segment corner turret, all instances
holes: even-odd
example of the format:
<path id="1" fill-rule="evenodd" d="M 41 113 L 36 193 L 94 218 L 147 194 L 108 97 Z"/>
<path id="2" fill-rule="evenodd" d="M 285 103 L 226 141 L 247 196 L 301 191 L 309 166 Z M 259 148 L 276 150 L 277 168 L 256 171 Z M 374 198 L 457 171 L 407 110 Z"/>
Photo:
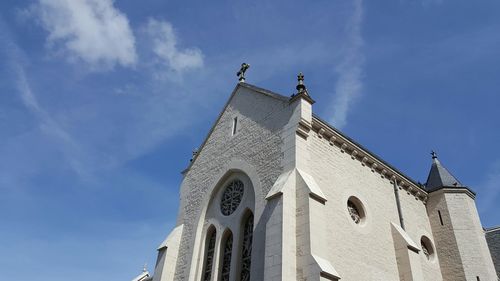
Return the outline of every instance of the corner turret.
<path id="1" fill-rule="evenodd" d="M 432 165 L 425 186 L 429 193 L 429 198 L 427 204 L 427 211 L 435 241 L 435 245 L 444 281 L 466 280 L 473 281 L 496 280 L 496 275 L 491 256 L 486 241 L 475 203 L 475 193 L 464 185 L 443 166 L 437 158 L 437 154 L 433 150 L 432 154 Z"/>

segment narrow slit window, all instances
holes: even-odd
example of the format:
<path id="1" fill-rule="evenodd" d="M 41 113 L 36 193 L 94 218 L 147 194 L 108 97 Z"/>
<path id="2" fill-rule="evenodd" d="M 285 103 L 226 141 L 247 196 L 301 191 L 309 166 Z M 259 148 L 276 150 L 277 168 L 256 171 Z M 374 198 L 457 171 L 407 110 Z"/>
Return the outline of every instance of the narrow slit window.
<path id="1" fill-rule="evenodd" d="M 234 136 L 236 134 L 237 130 L 238 121 L 238 117 L 234 117 L 233 121 L 232 134 Z"/>
<path id="2" fill-rule="evenodd" d="M 476 276 L 477 281 L 481 281 L 480 280 L 479 276 Z"/>
<path id="3" fill-rule="evenodd" d="M 441 225 L 444 225 L 443 222 L 442 216 L 440 210 L 438 210 L 438 213 Z"/>

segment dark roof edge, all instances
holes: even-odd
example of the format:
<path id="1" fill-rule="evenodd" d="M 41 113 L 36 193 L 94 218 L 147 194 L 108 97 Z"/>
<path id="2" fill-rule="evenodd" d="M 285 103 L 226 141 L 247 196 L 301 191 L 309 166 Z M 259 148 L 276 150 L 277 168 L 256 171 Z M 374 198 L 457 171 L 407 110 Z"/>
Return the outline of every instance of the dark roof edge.
<path id="1" fill-rule="evenodd" d="M 440 190 L 441 189 L 452 189 L 463 190 L 467 190 L 473 194 L 475 197 L 477 193 L 470 188 L 462 185 L 463 186 L 442 186 L 428 190 L 429 193 Z"/>
<path id="2" fill-rule="evenodd" d="M 273 92 L 269 90 L 258 87 L 254 85 L 243 82 L 241 82 L 238 84 L 244 87 L 255 91 L 274 98 L 285 101 L 289 100 L 290 98 L 277 93 Z"/>
<path id="3" fill-rule="evenodd" d="M 500 231 L 500 226 L 494 226 L 496 227 L 484 228 L 484 232 L 487 233 L 495 232 Z"/>
<path id="4" fill-rule="evenodd" d="M 223 114 L 239 88 L 239 87 L 243 87 L 254 91 L 273 98 L 284 101 L 288 101 L 289 98 L 271 91 L 262 88 L 243 82 L 239 82 L 235 87 L 232 92 L 230 96 L 224 105 L 218 116 L 215 121 L 212 125 L 209 131 L 204 140 L 198 149 L 197 153 L 193 157 L 191 161 L 187 167 L 180 173 L 185 175 L 190 169 L 200 153 L 204 147 L 207 141 L 213 132 L 217 123 L 218 123 Z"/>
<path id="5" fill-rule="evenodd" d="M 419 183 L 384 160 L 379 156 L 363 146 L 356 141 L 349 137 L 344 133 L 338 129 L 328 123 L 315 114 L 313 112 L 313 118 L 317 119 L 317 121 L 318 121 L 332 130 L 350 142 L 355 146 L 356 146 L 361 150 L 375 158 L 378 161 L 385 165 L 396 173 L 403 177 L 410 182 L 423 191 L 427 194 L 429 192 L 424 188 L 419 184 Z"/>
<path id="6" fill-rule="evenodd" d="M 442 193 L 446 192 L 447 193 L 465 193 L 474 200 L 475 200 L 476 195 L 474 191 L 473 191 L 467 187 L 463 186 L 459 187 L 453 186 L 445 186 L 429 191 L 429 195 L 437 194 L 441 192 Z"/>

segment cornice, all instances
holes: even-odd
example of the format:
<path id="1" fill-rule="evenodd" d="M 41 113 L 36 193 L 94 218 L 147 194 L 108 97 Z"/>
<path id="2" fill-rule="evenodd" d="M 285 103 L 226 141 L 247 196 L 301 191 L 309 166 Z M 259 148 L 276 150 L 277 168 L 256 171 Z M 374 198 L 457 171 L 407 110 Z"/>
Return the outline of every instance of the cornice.
<path id="1" fill-rule="evenodd" d="M 435 190 L 429 193 L 429 196 L 432 196 L 444 193 L 464 193 L 470 197 L 474 200 L 475 200 L 475 193 L 472 191 L 467 187 L 452 187 L 446 186 Z"/>
<path id="2" fill-rule="evenodd" d="M 410 195 L 421 201 L 425 204 L 428 198 L 428 192 L 421 186 L 409 177 L 387 163 L 379 157 L 369 151 L 323 121 L 316 116 L 313 115 L 312 124 L 312 131 L 316 133 L 319 138 L 328 141 L 329 145 L 339 148 L 341 152 L 349 154 L 351 158 L 360 162 L 364 166 L 370 169 L 372 172 L 380 174 L 381 177 L 386 179 L 393 183 L 395 182 L 400 190 L 405 190 Z"/>

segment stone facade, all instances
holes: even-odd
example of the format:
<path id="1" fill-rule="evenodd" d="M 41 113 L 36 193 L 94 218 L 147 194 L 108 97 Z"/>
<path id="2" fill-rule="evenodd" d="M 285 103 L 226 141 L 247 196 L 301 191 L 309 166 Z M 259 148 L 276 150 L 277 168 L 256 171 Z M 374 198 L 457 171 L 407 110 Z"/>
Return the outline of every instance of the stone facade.
<path id="1" fill-rule="evenodd" d="M 180 206 L 176 228 L 160 247 L 153 281 L 244 280 L 407 280 L 472 280 L 496 280 L 496 275 L 479 220 L 473 198 L 463 193 L 451 193 L 441 189 L 430 192 L 311 113 L 313 101 L 303 86 L 291 99 L 245 83 L 239 83 L 189 167 L 185 170 L 180 192 Z M 221 213 L 220 204 L 225 188 L 235 179 L 241 180 L 245 190 L 234 211 Z M 249 279 L 245 277 L 244 246 L 251 241 L 251 263 Z M 250 238 L 244 230 L 249 218 L 253 218 L 253 231 Z M 226 248 L 229 236 L 232 247 Z M 440 224 L 443 219 L 447 221 L 446 227 Z M 215 243 L 208 241 L 215 234 Z"/>

